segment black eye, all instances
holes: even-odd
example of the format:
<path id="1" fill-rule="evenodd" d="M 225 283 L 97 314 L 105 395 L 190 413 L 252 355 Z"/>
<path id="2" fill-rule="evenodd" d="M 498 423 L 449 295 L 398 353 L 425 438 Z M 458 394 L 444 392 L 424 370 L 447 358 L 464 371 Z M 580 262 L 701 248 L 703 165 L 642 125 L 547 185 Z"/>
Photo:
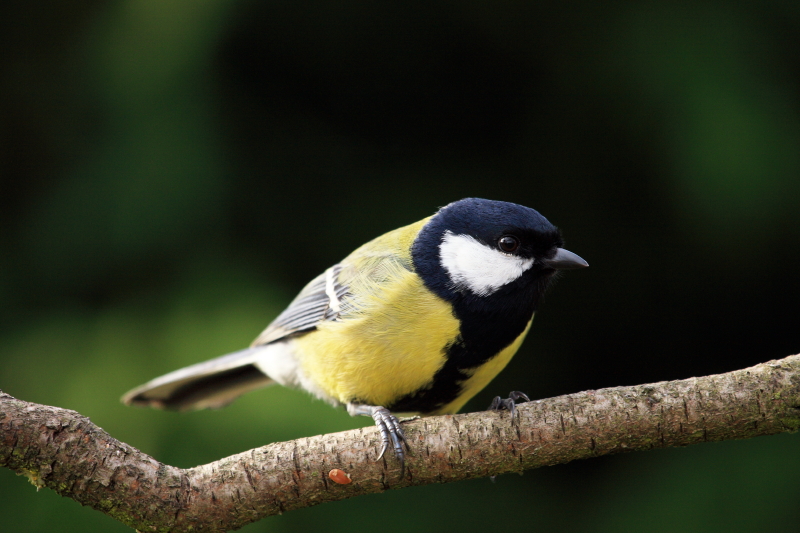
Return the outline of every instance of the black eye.
<path id="1" fill-rule="evenodd" d="M 498 240 L 498 246 L 503 252 L 510 253 L 514 252 L 518 249 L 520 244 L 518 238 L 511 236 L 507 235 L 502 237 Z"/>

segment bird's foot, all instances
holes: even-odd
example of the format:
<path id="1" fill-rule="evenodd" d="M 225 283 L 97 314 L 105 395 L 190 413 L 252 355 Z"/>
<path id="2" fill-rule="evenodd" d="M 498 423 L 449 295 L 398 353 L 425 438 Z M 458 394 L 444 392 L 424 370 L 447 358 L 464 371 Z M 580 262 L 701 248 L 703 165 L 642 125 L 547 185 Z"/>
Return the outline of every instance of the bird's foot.
<path id="1" fill-rule="evenodd" d="M 405 466 L 405 455 L 404 446 L 410 452 L 410 446 L 409 446 L 397 417 L 384 407 L 380 406 L 354 405 L 350 404 L 347 411 L 352 415 L 366 415 L 372 417 L 381 435 L 382 445 L 380 452 L 377 458 L 378 461 L 383 457 L 387 449 L 391 446 L 400 464 L 400 478 L 404 478 Z"/>
<path id="2" fill-rule="evenodd" d="M 509 393 L 509 397 L 504 399 L 499 396 L 497 396 L 493 399 L 491 404 L 488 408 L 488 410 L 506 410 L 510 411 L 512 424 L 517 423 L 515 416 L 516 412 L 516 403 L 528 402 L 530 399 L 525 393 L 518 391 L 513 391 Z"/>

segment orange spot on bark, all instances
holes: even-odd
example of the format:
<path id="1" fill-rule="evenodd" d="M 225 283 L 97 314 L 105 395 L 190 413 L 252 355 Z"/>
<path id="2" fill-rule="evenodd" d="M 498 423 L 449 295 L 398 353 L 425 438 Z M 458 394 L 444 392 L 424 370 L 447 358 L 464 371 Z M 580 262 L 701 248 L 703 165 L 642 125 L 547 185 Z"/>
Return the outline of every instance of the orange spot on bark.
<path id="1" fill-rule="evenodd" d="M 338 469 L 332 469 L 328 475 L 330 479 L 336 483 L 341 484 L 348 484 L 352 482 L 352 480 L 348 474 L 342 470 Z"/>

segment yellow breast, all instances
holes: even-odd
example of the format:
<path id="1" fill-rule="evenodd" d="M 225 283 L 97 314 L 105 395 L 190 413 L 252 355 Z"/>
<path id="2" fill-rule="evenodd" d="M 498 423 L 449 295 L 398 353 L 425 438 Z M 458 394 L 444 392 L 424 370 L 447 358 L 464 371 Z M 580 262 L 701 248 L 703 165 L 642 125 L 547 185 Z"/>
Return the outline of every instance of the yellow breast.
<path id="1" fill-rule="evenodd" d="M 344 320 L 321 323 L 316 331 L 295 340 L 296 352 L 301 371 L 326 394 L 342 403 L 356 400 L 371 405 L 387 405 L 405 395 L 416 391 L 430 384 L 435 374 L 445 362 L 445 347 L 458 336 L 459 324 L 448 304 L 426 290 L 417 274 L 406 270 L 395 277 L 392 283 L 382 287 L 380 298 L 371 294 L 363 312 L 356 313 Z"/>

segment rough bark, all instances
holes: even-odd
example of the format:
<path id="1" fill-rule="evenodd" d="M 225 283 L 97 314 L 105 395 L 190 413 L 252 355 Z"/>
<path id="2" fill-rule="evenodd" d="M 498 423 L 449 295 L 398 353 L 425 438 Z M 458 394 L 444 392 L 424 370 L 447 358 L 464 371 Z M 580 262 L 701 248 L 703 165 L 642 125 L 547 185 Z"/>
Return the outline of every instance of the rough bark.
<path id="1" fill-rule="evenodd" d="M 316 504 L 395 488 L 487 476 L 620 452 L 743 438 L 794 431 L 800 427 L 800 354 L 734 372 L 684 380 L 583 392 L 519 405 L 519 422 L 513 425 L 507 412 L 485 412 L 411 420 L 403 424 L 414 454 L 407 459 L 406 477 L 400 480 L 398 464 L 391 455 L 375 462 L 379 443 L 374 427 L 272 444 L 194 468 L 182 469 L 163 464 L 114 438 L 74 411 L 23 402 L 0 392 L 0 464 L 28 477 L 38 487 L 46 487 L 105 513 L 141 531 L 227 531 L 267 516 Z M 352 484 L 336 484 L 327 477 L 333 467 L 346 471 L 352 478 Z"/>

